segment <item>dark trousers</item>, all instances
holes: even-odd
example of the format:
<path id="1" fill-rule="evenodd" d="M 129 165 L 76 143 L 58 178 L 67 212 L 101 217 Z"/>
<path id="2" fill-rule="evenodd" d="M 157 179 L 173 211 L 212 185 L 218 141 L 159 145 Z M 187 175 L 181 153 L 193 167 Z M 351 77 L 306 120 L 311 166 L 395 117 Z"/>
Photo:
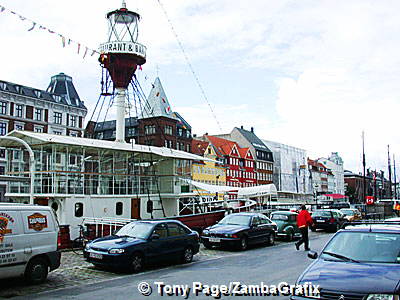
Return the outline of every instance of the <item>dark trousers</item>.
<path id="1" fill-rule="evenodd" d="M 303 228 L 299 228 L 301 234 L 301 238 L 297 243 L 298 247 L 299 246 L 304 243 L 305 248 L 306 250 L 309 249 L 309 245 L 308 232 L 308 227 L 301 227 Z"/>

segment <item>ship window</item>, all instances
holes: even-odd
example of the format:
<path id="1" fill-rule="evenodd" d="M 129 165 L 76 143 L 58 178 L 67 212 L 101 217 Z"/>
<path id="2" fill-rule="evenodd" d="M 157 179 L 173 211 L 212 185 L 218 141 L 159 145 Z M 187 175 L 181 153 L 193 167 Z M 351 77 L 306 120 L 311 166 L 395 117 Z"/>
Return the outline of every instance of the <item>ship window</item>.
<path id="1" fill-rule="evenodd" d="M 116 215 L 120 216 L 121 215 L 123 214 L 123 203 L 121 202 L 117 202 L 116 205 Z"/>
<path id="2" fill-rule="evenodd" d="M 75 217 L 82 217 L 83 215 L 83 203 L 79 202 L 75 204 Z"/>

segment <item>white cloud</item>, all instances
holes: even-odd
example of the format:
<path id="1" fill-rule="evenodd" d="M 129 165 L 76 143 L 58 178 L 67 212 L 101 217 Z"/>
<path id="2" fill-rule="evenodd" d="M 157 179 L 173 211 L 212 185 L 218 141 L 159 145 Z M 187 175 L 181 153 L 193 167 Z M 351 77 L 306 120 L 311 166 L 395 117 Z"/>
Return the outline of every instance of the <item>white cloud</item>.
<path id="1" fill-rule="evenodd" d="M 216 98 L 218 89 L 230 90 L 234 95 L 236 87 L 222 79 L 210 83 L 206 73 L 199 79 L 206 87 L 211 104 L 224 131 L 228 132 L 235 126 L 255 127 L 260 137 L 307 149 L 313 157 L 326 156 L 332 151 L 339 151 L 344 158 L 346 167 L 360 169 L 361 131 L 366 131 L 367 158 L 372 167 L 383 168 L 386 164 L 386 145 L 390 144 L 394 152 L 399 151 L 400 141 L 397 125 L 400 89 L 398 82 L 400 75 L 400 40 L 398 36 L 400 3 L 396 1 L 349 0 L 323 1 L 207 0 L 161 0 L 195 68 L 207 64 L 232 72 L 243 68 L 255 76 L 267 74 L 274 79 L 275 88 L 265 97 L 265 90 L 248 91 L 252 98 L 243 106 L 240 93 L 228 99 Z M 76 54 L 76 44 L 62 49 L 61 39 L 36 29 L 28 33 L 29 21 L 22 22 L 13 15 L 2 13 L 0 17 L 1 58 L 0 78 L 30 86 L 46 88 L 51 76 L 61 71 L 72 75 L 79 94 L 93 107 L 99 93 L 100 70 L 96 57 L 83 59 Z M 63 2 L 46 0 L 27 1 L 17 0 L 3 0 L 2 4 L 63 34 L 94 48 L 105 39 L 107 27 L 105 13 L 118 7 L 118 3 L 107 1 L 82 1 L 72 0 Z M 161 74 L 171 75 L 168 69 L 191 75 L 166 18 L 156 0 L 136 1 L 127 0 L 128 8 L 137 5 L 142 16 L 140 39 L 148 48 L 148 62 L 143 69 L 153 77 L 156 73 L 156 65 L 160 66 Z M 187 105 L 172 106 L 184 116 L 197 133 L 214 132 L 218 127 L 207 105 L 199 103 L 199 95 L 196 101 Z M 166 86 L 168 91 L 175 89 L 187 90 L 186 94 L 200 93 L 197 86 L 183 86 L 180 82 L 173 86 Z M 271 118 L 267 111 L 276 110 L 278 115 Z M 250 77 L 243 79 L 243 86 L 254 79 Z"/>

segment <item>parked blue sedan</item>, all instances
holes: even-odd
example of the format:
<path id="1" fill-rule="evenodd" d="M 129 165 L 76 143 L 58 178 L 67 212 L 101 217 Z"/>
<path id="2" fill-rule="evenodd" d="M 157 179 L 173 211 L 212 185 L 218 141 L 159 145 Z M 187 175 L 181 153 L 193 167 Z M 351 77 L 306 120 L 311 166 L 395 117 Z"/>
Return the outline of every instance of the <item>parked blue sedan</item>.
<path id="1" fill-rule="evenodd" d="M 266 243 L 270 245 L 274 244 L 277 231 L 277 227 L 276 224 L 263 214 L 248 212 L 236 213 L 225 216 L 220 222 L 203 230 L 201 237 L 203 243 L 206 248 L 210 248 L 213 246 L 227 246 L 234 247 L 240 250 L 246 250 L 249 245 L 260 243 Z"/>
<path id="2" fill-rule="evenodd" d="M 140 271 L 146 263 L 151 263 L 174 258 L 180 258 L 182 262 L 187 263 L 191 262 L 195 254 L 199 252 L 199 236 L 197 232 L 193 231 L 180 222 L 173 220 L 152 220 L 150 221 L 138 221 L 130 223 L 121 228 L 116 234 L 108 237 L 100 238 L 88 243 L 84 251 L 84 256 L 87 261 L 99 267 L 113 267 L 119 269 L 128 269 L 134 272 Z"/>
<path id="3" fill-rule="evenodd" d="M 400 223 L 394 224 L 373 224 L 369 223 L 346 227 L 335 234 L 324 248 L 319 256 L 316 252 L 310 251 L 308 256 L 316 261 L 309 266 L 298 279 L 298 284 L 303 284 L 307 282 L 320 286 L 320 299 L 383 300 L 398 300 L 400 293 Z M 311 299 L 306 297 L 293 297 L 290 299 Z"/>

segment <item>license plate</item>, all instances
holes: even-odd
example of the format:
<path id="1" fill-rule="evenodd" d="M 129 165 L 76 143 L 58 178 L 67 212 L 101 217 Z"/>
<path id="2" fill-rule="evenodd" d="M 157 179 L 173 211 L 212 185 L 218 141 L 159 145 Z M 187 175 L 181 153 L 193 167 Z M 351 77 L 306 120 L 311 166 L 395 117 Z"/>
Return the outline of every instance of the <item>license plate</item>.
<path id="1" fill-rule="evenodd" d="M 316 220 L 316 222 L 321 223 L 326 222 L 323 220 Z"/>
<path id="2" fill-rule="evenodd" d="M 103 258 L 103 255 L 95 253 L 89 253 L 89 256 L 90 258 L 101 259 Z"/>
<path id="3" fill-rule="evenodd" d="M 209 242 L 220 242 L 220 238 L 209 238 Z"/>

